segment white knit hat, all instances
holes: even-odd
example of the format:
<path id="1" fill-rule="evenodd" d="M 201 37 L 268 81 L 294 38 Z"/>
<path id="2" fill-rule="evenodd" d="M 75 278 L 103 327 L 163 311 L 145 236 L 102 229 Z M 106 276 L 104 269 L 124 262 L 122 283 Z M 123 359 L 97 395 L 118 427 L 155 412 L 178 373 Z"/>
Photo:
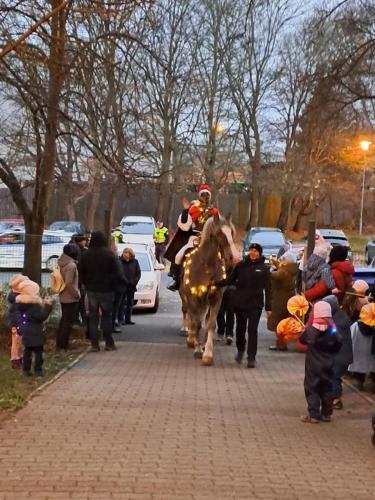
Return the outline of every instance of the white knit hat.
<path id="1" fill-rule="evenodd" d="M 368 283 L 363 280 L 357 280 L 353 283 L 352 287 L 356 292 L 364 295 L 369 288 L 369 287 Z"/>
<path id="2" fill-rule="evenodd" d="M 314 304 L 313 309 L 313 314 L 314 320 L 318 318 L 332 318 L 332 312 L 331 307 L 329 303 L 325 301 L 319 301 Z"/>
<path id="3" fill-rule="evenodd" d="M 326 246 L 322 245 L 318 245 L 316 246 L 315 247 L 313 253 L 317 255 L 326 260 L 328 255 L 328 251 Z"/>
<path id="4" fill-rule="evenodd" d="M 39 295 L 39 292 L 40 288 L 38 284 L 28 279 L 21 282 L 18 287 L 19 293 L 23 295 L 30 295 L 32 296 Z"/>
<path id="5" fill-rule="evenodd" d="M 294 253 L 290 251 L 286 251 L 280 258 L 281 261 L 285 261 L 291 263 L 295 263 L 297 262 L 297 258 L 295 254 Z"/>
<path id="6" fill-rule="evenodd" d="M 12 291 L 17 294 L 20 293 L 19 288 L 22 282 L 29 281 L 29 279 L 27 276 L 20 274 L 19 274 L 12 277 L 9 283 L 9 285 Z"/>

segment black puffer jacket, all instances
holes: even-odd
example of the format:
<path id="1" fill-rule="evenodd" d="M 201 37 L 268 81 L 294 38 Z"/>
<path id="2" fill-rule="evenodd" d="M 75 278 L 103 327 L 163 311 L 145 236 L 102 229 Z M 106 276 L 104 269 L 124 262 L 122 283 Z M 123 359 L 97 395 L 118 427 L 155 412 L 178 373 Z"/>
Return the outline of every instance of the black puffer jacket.
<path id="1" fill-rule="evenodd" d="M 109 292 L 114 291 L 121 279 L 121 271 L 118 259 L 111 250 L 105 247 L 94 248 L 90 248 L 81 255 L 81 258 L 78 264 L 78 270 L 81 280 L 87 291 L 98 292 Z"/>
<path id="2" fill-rule="evenodd" d="M 43 322 L 47 319 L 52 309 L 52 305 L 46 304 L 39 297 L 35 297 L 20 294 L 15 296 L 14 311 L 14 320 L 17 324 L 16 326 L 19 333 L 22 337 L 22 342 L 25 347 L 35 347 L 42 346 L 45 341 Z"/>
<path id="3" fill-rule="evenodd" d="M 271 292 L 270 271 L 269 267 L 265 264 L 265 259 L 262 255 L 259 259 L 252 261 L 248 258 L 237 265 L 229 277 L 216 283 L 219 286 L 229 286 L 234 285 L 235 289 L 232 294 L 231 298 L 233 311 L 249 311 L 255 309 L 261 309 L 264 305 L 267 311 L 271 310 Z"/>

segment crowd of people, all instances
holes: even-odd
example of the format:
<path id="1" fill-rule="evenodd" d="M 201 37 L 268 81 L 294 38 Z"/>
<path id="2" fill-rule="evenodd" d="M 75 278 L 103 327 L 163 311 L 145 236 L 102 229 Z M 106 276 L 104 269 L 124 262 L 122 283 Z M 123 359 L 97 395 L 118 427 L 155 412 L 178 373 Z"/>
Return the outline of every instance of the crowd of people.
<path id="1" fill-rule="evenodd" d="M 31 376 L 32 355 L 34 352 L 34 376 L 43 376 L 43 346 L 45 342 L 44 323 L 52 311 L 53 301 L 57 299 L 61 306 L 61 317 L 56 333 L 56 350 L 67 350 L 73 326 L 78 321 L 85 327 L 86 337 L 91 341 L 91 352 L 100 352 L 100 329 L 104 340 L 104 350 L 109 351 L 117 350 L 113 337 L 113 332 L 120 332 L 119 324 L 134 325 L 132 318 L 135 291 L 141 276 L 141 269 L 133 251 L 130 247 L 123 250 L 122 254 L 118 257 L 117 248 L 112 246 L 101 231 L 91 233 L 90 241 L 86 235 L 75 235 L 70 243 L 64 246 L 63 253 L 58 260 L 58 268 L 61 278 L 58 298 L 41 299 L 39 285 L 23 275 L 16 275 L 10 282 L 10 291 L 8 295 L 8 316 L 12 334 L 11 363 L 16 369 L 21 367 L 25 376 Z"/>

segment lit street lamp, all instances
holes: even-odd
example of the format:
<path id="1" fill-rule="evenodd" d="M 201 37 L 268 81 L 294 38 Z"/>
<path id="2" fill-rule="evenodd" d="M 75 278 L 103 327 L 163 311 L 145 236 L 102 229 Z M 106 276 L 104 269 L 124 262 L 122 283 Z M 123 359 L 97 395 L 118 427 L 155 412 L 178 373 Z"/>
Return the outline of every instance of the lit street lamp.
<path id="1" fill-rule="evenodd" d="M 369 148 L 372 143 L 370 141 L 362 140 L 364 141 L 360 141 L 360 147 L 364 153 L 364 163 L 362 179 L 361 201 L 360 208 L 359 234 L 362 235 L 363 223 L 364 198 L 365 188 L 365 181 L 367 162 L 367 152 Z"/>

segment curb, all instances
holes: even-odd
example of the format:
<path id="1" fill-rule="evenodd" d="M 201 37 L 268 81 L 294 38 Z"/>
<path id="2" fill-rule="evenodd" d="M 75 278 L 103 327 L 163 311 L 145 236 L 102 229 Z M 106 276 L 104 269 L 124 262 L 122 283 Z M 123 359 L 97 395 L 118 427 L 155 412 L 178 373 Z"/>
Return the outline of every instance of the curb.
<path id="1" fill-rule="evenodd" d="M 368 396 L 364 394 L 363 393 L 363 392 L 358 389 L 352 384 L 351 383 L 346 381 L 346 380 L 341 381 L 349 388 L 351 389 L 351 391 L 355 393 L 363 399 L 373 406 L 375 406 L 375 400 Z"/>
<path id="2" fill-rule="evenodd" d="M 65 367 L 58 372 L 55 376 L 36 388 L 35 390 L 31 392 L 25 401 L 25 405 L 29 403 L 33 397 L 60 378 L 63 375 L 77 364 L 78 364 L 83 357 L 89 352 L 90 348 L 88 348 L 84 351 L 75 359 Z"/>

